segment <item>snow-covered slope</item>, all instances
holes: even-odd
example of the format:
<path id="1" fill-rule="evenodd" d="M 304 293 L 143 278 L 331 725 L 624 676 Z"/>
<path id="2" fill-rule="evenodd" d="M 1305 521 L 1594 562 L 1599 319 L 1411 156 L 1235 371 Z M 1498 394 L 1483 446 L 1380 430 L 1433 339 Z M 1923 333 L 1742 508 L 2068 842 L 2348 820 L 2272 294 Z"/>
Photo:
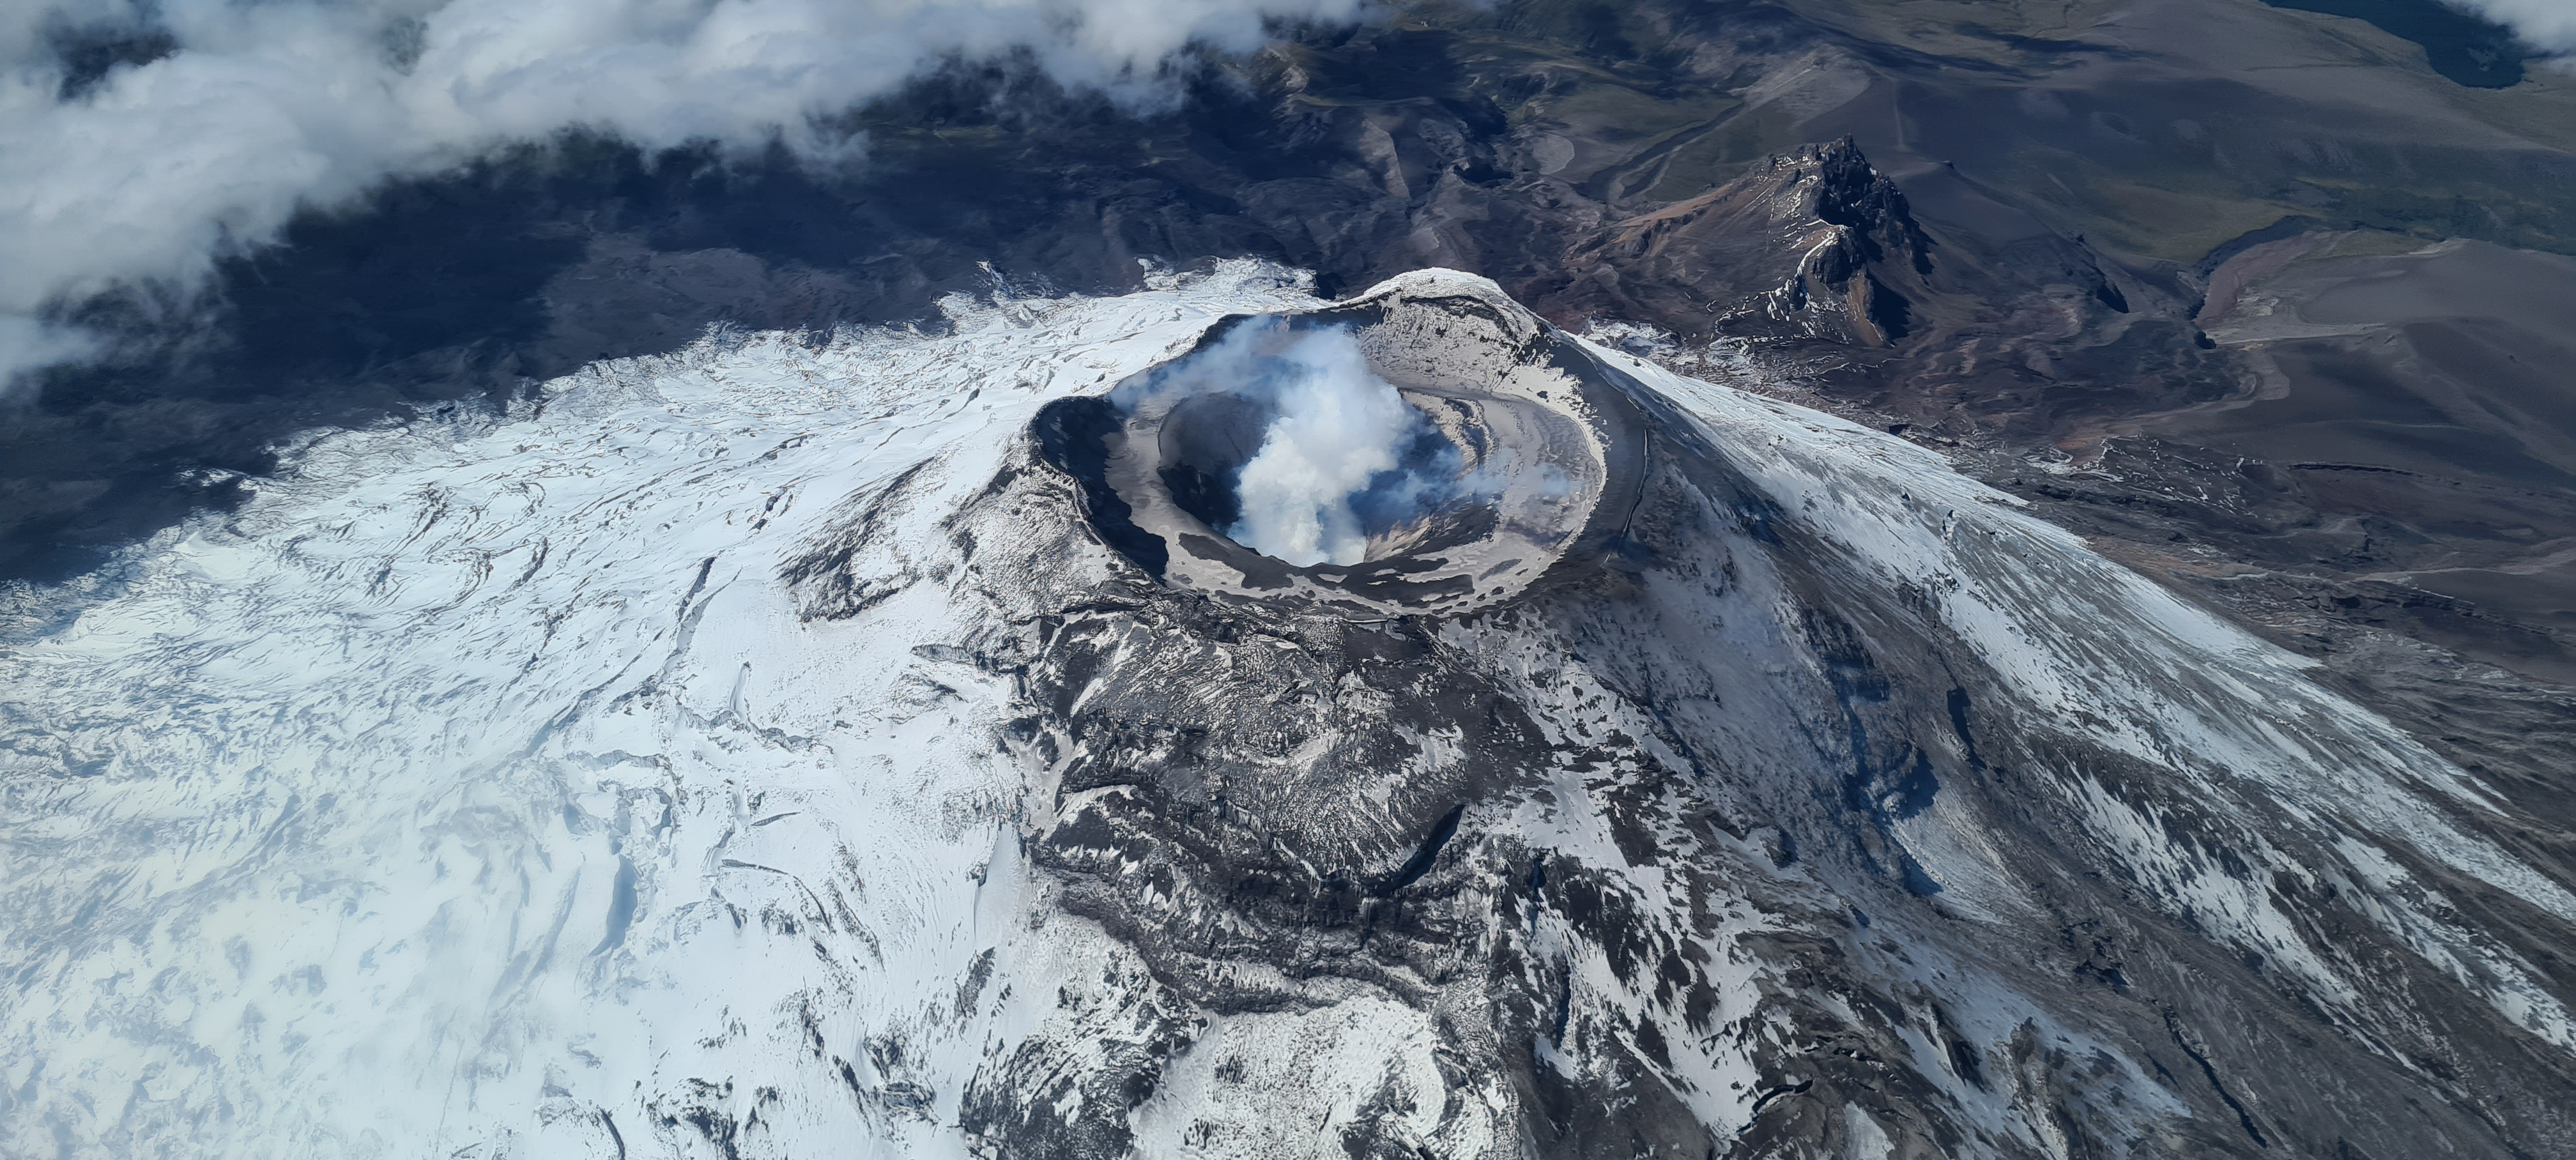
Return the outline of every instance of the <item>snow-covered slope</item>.
<path id="1" fill-rule="evenodd" d="M 1038 403 L 1139 370 L 1228 310 L 1304 305 L 1294 285 L 1261 270 L 1125 298 L 957 309 L 955 334 L 934 339 L 875 334 L 817 348 L 780 334 L 602 365 L 550 385 L 541 415 L 484 431 L 413 427 L 324 438 L 234 520 L 203 523 L 137 554 L 116 594 L 8 654 L 6 864 L 0 875 L 2 1153 L 94 1155 L 655 1155 L 704 1115 L 749 1119 L 764 1155 L 874 1137 L 894 1156 L 955 1151 L 956 1085 L 905 1087 L 915 1072 L 962 1074 L 982 1055 L 981 1033 L 954 1022 L 1015 908 L 1021 776 L 996 746 L 1010 683 L 953 659 L 964 610 L 937 579 L 893 595 L 862 620 L 804 622 L 778 567 L 854 494 L 908 476 L 919 500 L 881 523 L 869 553 L 944 573 L 943 510 L 993 476 Z"/>
<path id="2" fill-rule="evenodd" d="M 1227 1156 L 2331 1154 L 2440 1139 L 2467 1149 L 2559 1139 L 2575 1041 L 2558 967 L 2576 900 L 2506 841 L 2518 824 L 2466 773 L 2304 678 L 2298 663 L 2138 579 L 1900 440 L 1657 368 L 1549 331 L 1476 278 L 1413 274 L 1335 311 L 1380 310 L 1374 342 L 1449 343 L 1460 366 L 1501 360 L 1614 445 L 1621 502 L 1530 586 L 1459 616 L 1395 616 L 1195 587 L 1143 564 L 1057 408 L 1191 350 L 1224 315 L 1324 309 L 1293 276 L 1245 264 L 1120 298 L 953 304 L 944 334 L 760 335 L 591 367 L 501 426 L 412 426 L 318 438 L 243 511 L 154 541 L 0 654 L 0 1156 Z"/>

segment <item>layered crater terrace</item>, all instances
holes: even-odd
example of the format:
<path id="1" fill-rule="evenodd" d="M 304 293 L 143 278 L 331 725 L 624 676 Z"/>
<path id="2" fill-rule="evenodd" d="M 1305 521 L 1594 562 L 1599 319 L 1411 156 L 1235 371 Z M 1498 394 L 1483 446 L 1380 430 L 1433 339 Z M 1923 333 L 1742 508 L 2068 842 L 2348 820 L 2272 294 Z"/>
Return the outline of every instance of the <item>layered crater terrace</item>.
<path id="1" fill-rule="evenodd" d="M 1512 598 L 1566 559 L 1594 556 L 1617 538 L 1637 491 L 1637 413 L 1614 371 L 1482 280 L 1446 271 L 1398 278 L 1362 298 L 1309 312 L 1234 316 L 1211 328 L 1191 350 L 1123 381 L 1107 394 L 1052 403 L 1035 422 L 1043 454 L 1085 487 L 1087 514 L 1104 540 L 1166 583 L 1227 599 L 1298 603 L 1364 617 L 1471 612 Z"/>

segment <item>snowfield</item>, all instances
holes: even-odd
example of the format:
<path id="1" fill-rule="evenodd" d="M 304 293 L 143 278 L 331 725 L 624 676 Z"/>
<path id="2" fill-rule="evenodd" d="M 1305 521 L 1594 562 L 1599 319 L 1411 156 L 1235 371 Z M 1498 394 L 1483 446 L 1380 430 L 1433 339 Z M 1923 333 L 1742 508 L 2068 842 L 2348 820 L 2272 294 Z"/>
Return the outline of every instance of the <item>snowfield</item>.
<path id="1" fill-rule="evenodd" d="M 200 522 L 135 552 L 116 595 L 0 659 L 9 698 L 0 874 L 0 1154 L 114 1156 L 609 1156 L 662 1154 L 698 1104 L 754 1107 L 781 1154 L 848 1154 L 855 1083 L 864 1131 L 887 1157 L 954 1153 L 957 1085 L 902 1087 L 902 1075 L 972 1070 L 991 1032 L 951 1012 L 1012 916 L 1021 778 L 994 746 L 1006 686 L 943 655 L 959 628 L 940 585 L 914 586 L 854 622 L 803 624 L 778 568 L 844 497 L 918 467 L 947 495 L 982 485 L 1047 398 L 1105 386 L 1167 355 L 1224 312 L 1312 305 L 1298 282 L 1251 266 L 1122 298 L 952 307 L 952 335 L 865 334 L 818 347 L 776 333 L 599 365 L 548 385 L 539 415 L 480 431 L 412 426 L 322 437 L 233 520 Z M 889 529 L 885 552 L 937 554 L 939 504 L 926 501 Z"/>

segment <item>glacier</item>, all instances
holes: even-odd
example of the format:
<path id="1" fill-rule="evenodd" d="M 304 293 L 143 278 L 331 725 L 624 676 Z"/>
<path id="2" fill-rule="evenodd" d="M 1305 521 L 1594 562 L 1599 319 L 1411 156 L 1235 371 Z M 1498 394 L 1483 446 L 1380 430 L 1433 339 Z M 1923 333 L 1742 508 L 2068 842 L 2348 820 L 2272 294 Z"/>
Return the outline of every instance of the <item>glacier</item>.
<path id="1" fill-rule="evenodd" d="M 753 1107 L 781 1145 L 850 1138 L 848 1067 L 876 1101 L 857 1116 L 887 1155 L 940 1155 L 942 1108 L 910 1102 L 857 1044 L 936 1019 L 1011 913 L 1020 777 L 988 741 L 1008 701 L 1001 681 L 946 657 L 962 627 L 936 582 L 885 603 L 866 624 L 806 624 L 775 573 L 781 556 L 853 493 L 906 472 L 935 474 L 944 493 L 980 487 L 1038 403 L 1142 368 L 1228 310 L 1305 305 L 1300 285 L 1268 271 L 1244 271 L 1122 299 L 952 307 L 953 335 L 872 334 L 820 347 L 775 334 L 598 366 L 548 386 L 538 415 L 479 431 L 425 423 L 318 439 L 237 518 L 198 524 L 138 552 L 114 597 L 8 654 L 7 977 L 5 1137 L 13 1154 L 160 1155 L 625 1155 L 654 1146 L 657 1119 L 715 1099 Z M 872 550 L 899 558 L 938 541 L 936 498 L 907 513 Z M 909 1068 L 976 1059 L 983 1044 L 963 1034 L 905 1041 Z"/>
<path id="2" fill-rule="evenodd" d="M 497 421 L 450 415 L 308 438 L 244 508 L 169 531 L 38 607 L 0 653 L 0 1156 L 804 1156 L 2209 1155 L 2331 1148 L 2329 1123 L 2383 1110 L 2473 1140 L 2479 1115 L 2435 1094 L 2576 1056 L 2564 993 L 2511 930 L 2576 924 L 2576 897 L 2495 834 L 2510 808 L 2468 773 L 2306 676 L 2306 663 L 2165 592 L 1904 440 L 1556 332 L 1472 276 L 1425 271 L 1335 304 L 1294 271 L 1238 262 L 1117 297 L 951 299 L 936 330 L 718 334 L 674 355 L 598 362 Z M 1383 309 L 1381 340 L 1459 366 L 1497 365 L 1635 460 L 1621 506 L 1467 603 L 1419 612 L 1331 599 L 1334 573 L 1278 597 L 1206 556 L 1159 575 L 1099 522 L 1106 493 L 1060 468 L 1032 434 L 1065 401 L 1104 398 L 1240 317 L 1350 312 Z M 2261 1043 L 2286 1037 L 2350 1070 L 2328 1079 L 2264 1073 Z"/>

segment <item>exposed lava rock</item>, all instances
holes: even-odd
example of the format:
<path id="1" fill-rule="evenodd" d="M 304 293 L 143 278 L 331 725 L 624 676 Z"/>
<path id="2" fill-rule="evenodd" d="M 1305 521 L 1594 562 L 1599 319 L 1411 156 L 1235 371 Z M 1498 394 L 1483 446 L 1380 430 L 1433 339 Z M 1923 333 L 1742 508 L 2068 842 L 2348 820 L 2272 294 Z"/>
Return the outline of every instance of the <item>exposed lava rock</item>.
<path id="1" fill-rule="evenodd" d="M 1070 1045 L 1027 1049 L 994 1081 L 1049 1073 L 1126 1099 L 1085 1098 L 1075 1119 L 977 1119 L 996 1155 L 1181 1138 L 1228 1154 L 1294 1154 L 1253 1143 L 1305 1085 L 1325 1083 L 1362 1108 L 1330 1137 L 1349 1155 L 2278 1155 L 2404 1154 L 2445 1145 L 2544 1152 L 2570 1139 L 2551 1109 L 2576 1085 L 2560 1014 L 2517 1026 L 2524 999 L 2560 1012 L 2572 906 L 2558 868 L 2520 869 L 2485 827 L 2494 799 L 2386 725 L 2314 688 L 2289 659 L 2231 634 L 1890 438 L 1667 376 L 1594 347 L 1557 347 L 1630 415 L 1620 436 L 1638 474 L 1612 550 L 1566 554 L 1537 582 L 1462 612 L 1374 614 L 1136 571 L 1112 595 L 1035 581 L 1011 644 L 1034 706 L 1015 741 L 1050 780 L 1028 847 L 1056 902 L 1139 955 L 1154 983 L 1118 1025 L 1157 1028 L 1115 1064 L 1084 1065 Z M 1244 1046 L 1364 1018 L 1388 1037 L 1331 1049 L 1376 1061 L 1328 1081 L 1293 1060 L 1243 1072 Z M 1507 299 L 1446 276 L 1399 281 L 1359 300 L 1379 318 L 1473 297 L 1508 315 Z M 2444 965 L 2472 952 L 2526 974 L 2489 983 Z M 1062 478 L 1071 499 L 1104 487 L 1077 465 Z M 1456 332 L 1509 350 L 1521 328 Z"/>
<path id="2" fill-rule="evenodd" d="M 1767 160 L 1747 176 L 1693 199 L 1617 223 L 1602 237 L 1577 245 L 1565 265 L 1573 280 L 1546 300 L 1561 310 L 1578 304 L 1605 318 L 1650 320 L 1695 335 L 1777 333 L 1883 348 L 1906 336 L 1933 269 L 1930 244 L 1895 186 L 1872 168 L 1849 138 Z M 1916 290 L 1913 300 L 1881 280 L 1881 271 L 1908 271 L 1902 280 Z"/>

